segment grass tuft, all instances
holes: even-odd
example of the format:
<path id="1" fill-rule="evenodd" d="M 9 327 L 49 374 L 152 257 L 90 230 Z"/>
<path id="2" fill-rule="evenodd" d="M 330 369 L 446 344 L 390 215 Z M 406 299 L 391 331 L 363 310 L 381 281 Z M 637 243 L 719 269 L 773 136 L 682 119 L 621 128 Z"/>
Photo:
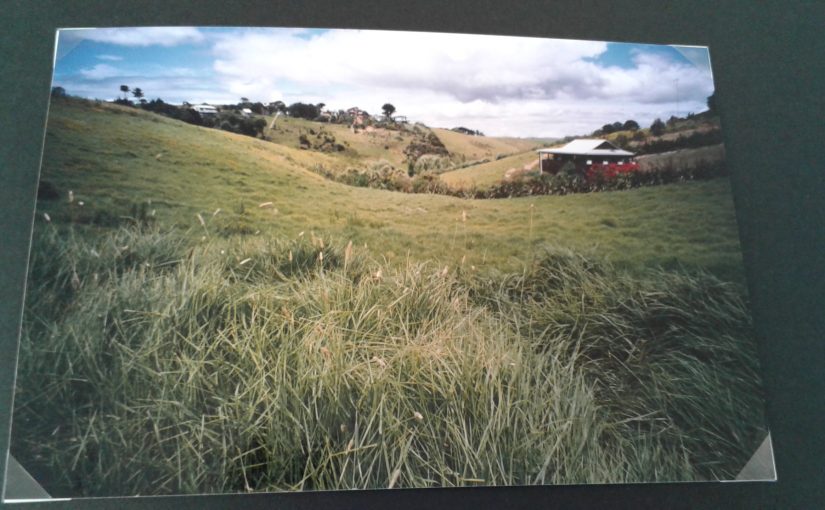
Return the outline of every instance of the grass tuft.
<path id="1" fill-rule="evenodd" d="M 733 478 L 759 441 L 763 419 L 751 328 L 740 288 L 703 274 L 656 270 L 631 275 L 593 258 L 544 246 L 522 272 L 492 274 L 416 261 L 394 264 L 374 259 L 353 243 L 308 235 L 290 239 L 258 237 L 211 237 L 199 242 L 172 229 L 130 226 L 95 235 L 49 226 L 36 231 L 15 404 L 14 455 L 31 460 L 53 496 L 105 495 L 560 483 L 602 483 Z"/>

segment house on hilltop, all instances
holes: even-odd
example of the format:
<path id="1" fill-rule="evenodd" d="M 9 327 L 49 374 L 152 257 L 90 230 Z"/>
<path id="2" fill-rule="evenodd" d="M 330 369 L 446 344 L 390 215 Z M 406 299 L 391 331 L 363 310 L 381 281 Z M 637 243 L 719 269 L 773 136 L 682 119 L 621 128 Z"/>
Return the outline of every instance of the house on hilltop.
<path id="1" fill-rule="evenodd" d="M 572 162 L 578 171 L 582 172 L 594 165 L 622 165 L 634 163 L 635 154 L 624 150 L 604 139 L 579 139 L 570 142 L 563 147 L 542 149 L 537 150 L 539 157 L 539 166 L 542 172 L 557 173 L 566 162 Z"/>
<path id="2" fill-rule="evenodd" d="M 347 115 L 352 121 L 352 126 L 358 126 L 365 125 L 370 118 L 370 116 L 367 111 L 363 110 L 358 107 L 352 107 L 347 110 Z"/>
<path id="3" fill-rule="evenodd" d="M 216 107 L 205 103 L 190 106 L 190 109 L 198 113 L 202 117 L 212 117 L 217 116 L 218 112 Z"/>

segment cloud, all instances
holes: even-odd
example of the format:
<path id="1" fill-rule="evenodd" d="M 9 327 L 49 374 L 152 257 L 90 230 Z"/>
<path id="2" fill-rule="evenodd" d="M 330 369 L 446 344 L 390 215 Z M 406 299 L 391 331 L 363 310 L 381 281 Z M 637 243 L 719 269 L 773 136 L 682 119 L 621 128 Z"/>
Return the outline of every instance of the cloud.
<path id="1" fill-rule="evenodd" d="M 198 29 L 190 27 L 137 27 L 133 28 L 71 29 L 63 32 L 70 39 L 74 38 L 125 46 L 148 46 L 157 45 L 166 47 L 190 43 L 196 43 L 204 41 L 205 37 Z"/>
<path id="2" fill-rule="evenodd" d="M 114 55 L 102 54 L 101 55 L 97 55 L 96 58 L 100 60 L 111 61 L 122 61 L 124 57 Z"/>
<path id="3" fill-rule="evenodd" d="M 490 133 L 556 135 L 589 132 L 605 123 L 633 118 L 644 124 L 659 116 L 703 110 L 705 98 L 714 91 L 709 70 L 654 53 L 635 52 L 631 67 L 606 67 L 593 60 L 607 50 L 608 43 L 530 38 L 429 33 L 341 30 L 299 35 L 293 32 L 253 29 L 219 35 L 213 46 L 217 87 L 257 100 L 276 100 L 275 91 L 284 90 L 284 101 L 322 101 L 335 109 L 356 105 L 375 111 L 387 100 L 413 119 L 449 127 L 459 123 Z"/>
<path id="4" fill-rule="evenodd" d="M 89 69 L 82 69 L 79 71 L 80 75 L 89 80 L 101 80 L 119 76 L 123 73 L 116 68 L 106 64 L 98 64 Z"/>
<path id="5" fill-rule="evenodd" d="M 215 70 L 230 81 L 240 78 L 249 83 L 259 80 L 265 83 L 284 80 L 312 88 L 335 86 L 397 88 L 419 91 L 430 90 L 448 93 L 458 101 L 469 102 L 478 99 L 496 101 L 510 97 L 551 96 L 555 91 L 540 87 L 553 79 L 575 78 L 570 68 L 582 58 L 595 56 L 606 50 L 606 44 L 597 42 L 558 41 L 532 38 L 479 36 L 472 35 L 402 32 L 337 30 L 306 38 L 287 33 L 252 30 L 241 34 L 220 37 L 213 48 L 216 57 Z"/>

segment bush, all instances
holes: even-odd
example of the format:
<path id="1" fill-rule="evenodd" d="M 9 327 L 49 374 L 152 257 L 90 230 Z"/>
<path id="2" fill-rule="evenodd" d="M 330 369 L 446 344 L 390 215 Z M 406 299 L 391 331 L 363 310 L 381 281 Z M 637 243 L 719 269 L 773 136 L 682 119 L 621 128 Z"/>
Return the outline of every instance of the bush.
<path id="1" fill-rule="evenodd" d="M 676 150 L 714 145 L 723 143 L 722 132 L 718 129 L 714 129 L 707 131 L 695 131 L 691 134 L 687 136 L 682 135 L 673 140 L 662 140 L 662 139 L 650 141 L 638 147 L 638 154 L 654 154 Z"/>
<path id="2" fill-rule="evenodd" d="M 308 120 L 312 120 L 318 117 L 320 113 L 320 109 L 316 105 L 297 102 L 290 105 L 287 109 L 288 115 L 295 118 L 302 118 Z"/>
<path id="3" fill-rule="evenodd" d="M 422 154 L 414 163 L 412 169 L 412 175 L 414 175 L 426 172 L 437 174 L 456 168 L 456 165 L 452 158 L 444 155 L 432 154 Z"/>
<path id="4" fill-rule="evenodd" d="M 403 151 L 407 161 L 416 162 L 424 155 L 448 156 L 449 152 L 434 132 L 421 129 L 416 126 L 415 137 Z"/>
<path id="5" fill-rule="evenodd" d="M 473 196 L 477 198 L 507 198 L 540 195 L 562 195 L 573 193 L 622 190 L 636 187 L 658 185 L 689 180 L 705 180 L 729 175 L 725 166 L 722 162 L 701 162 L 692 167 L 664 166 L 644 171 L 640 170 L 634 165 L 593 165 L 584 175 L 575 169 L 574 165 L 566 163 L 558 173 L 554 174 L 543 173 L 538 176 L 522 175 L 510 181 L 504 181 L 490 189 L 479 191 Z"/>

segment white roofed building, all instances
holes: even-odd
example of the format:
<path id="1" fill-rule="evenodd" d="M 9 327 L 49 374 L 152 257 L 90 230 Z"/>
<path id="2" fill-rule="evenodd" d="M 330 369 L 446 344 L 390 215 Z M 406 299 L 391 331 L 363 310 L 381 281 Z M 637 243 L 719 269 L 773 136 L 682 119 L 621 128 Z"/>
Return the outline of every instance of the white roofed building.
<path id="1" fill-rule="evenodd" d="M 563 147 L 542 149 L 538 149 L 540 167 L 543 172 L 556 173 L 565 162 L 572 162 L 578 170 L 583 170 L 593 165 L 621 164 L 632 163 L 635 153 L 626 151 L 603 139 L 579 139 L 570 142 Z"/>
<path id="2" fill-rule="evenodd" d="M 190 108 L 198 113 L 202 116 L 214 116 L 218 114 L 218 109 L 214 106 L 203 103 L 204 104 L 194 105 L 190 106 Z"/>

